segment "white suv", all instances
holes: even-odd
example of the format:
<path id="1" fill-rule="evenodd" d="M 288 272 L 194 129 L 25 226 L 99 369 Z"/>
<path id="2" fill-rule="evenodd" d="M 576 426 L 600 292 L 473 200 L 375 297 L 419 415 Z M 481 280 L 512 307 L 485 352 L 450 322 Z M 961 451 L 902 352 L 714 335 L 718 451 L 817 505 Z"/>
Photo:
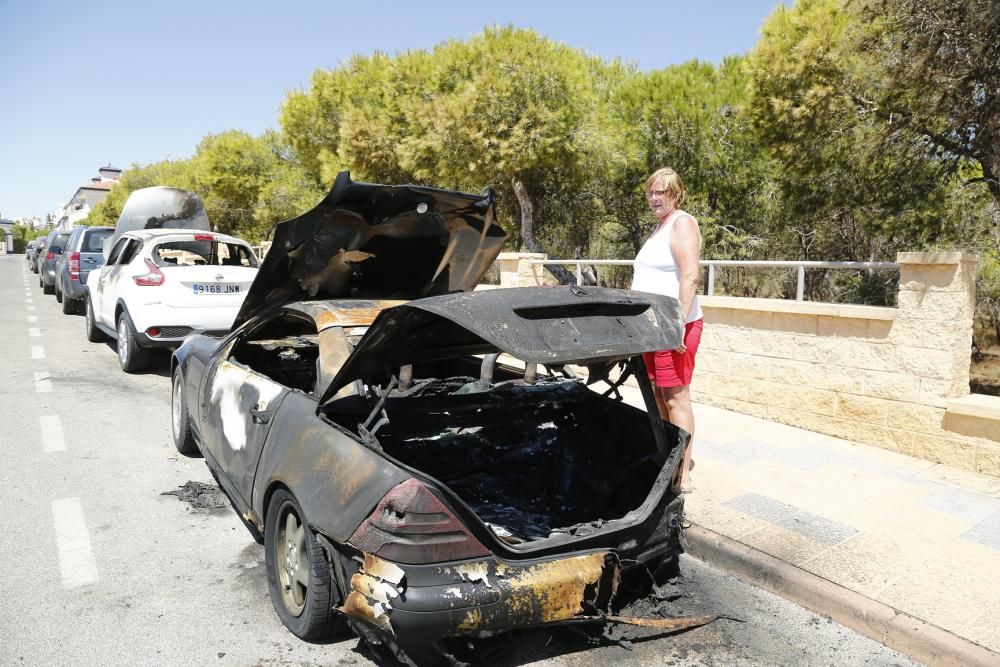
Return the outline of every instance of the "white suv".
<path id="1" fill-rule="evenodd" d="M 216 233 L 181 229 L 149 229 L 123 233 L 110 250 L 106 264 L 90 273 L 87 281 L 86 326 L 88 341 L 99 342 L 106 336 L 117 339 L 119 363 L 125 372 L 132 373 L 141 370 L 148 360 L 150 348 L 179 346 L 187 336 L 195 333 L 221 335 L 229 331 L 257 271 L 258 261 L 249 245 L 241 239 Z"/>

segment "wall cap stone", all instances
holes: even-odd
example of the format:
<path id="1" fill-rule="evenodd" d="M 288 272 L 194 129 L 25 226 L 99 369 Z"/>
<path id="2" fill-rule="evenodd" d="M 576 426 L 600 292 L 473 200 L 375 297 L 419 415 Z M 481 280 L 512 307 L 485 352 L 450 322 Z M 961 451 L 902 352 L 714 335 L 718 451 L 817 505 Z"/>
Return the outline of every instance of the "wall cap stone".
<path id="1" fill-rule="evenodd" d="M 958 264 L 964 261 L 978 261 L 978 255 L 965 253 L 960 251 L 953 251 L 949 252 L 898 252 L 896 262 L 900 264 L 935 265 L 939 265 Z"/>
<path id="2" fill-rule="evenodd" d="M 520 252 L 500 252 L 497 257 L 498 260 L 511 259 L 537 259 L 546 260 L 548 259 L 548 255 L 544 253 Z"/>
<path id="3" fill-rule="evenodd" d="M 815 302 L 804 302 L 780 299 L 765 299 L 744 297 L 712 296 L 698 295 L 701 307 L 787 313 L 805 315 L 816 315 L 845 318 L 890 321 L 895 319 L 897 308 Z"/>
<path id="4" fill-rule="evenodd" d="M 993 396 L 981 394 L 970 394 L 963 397 L 948 400 L 946 411 L 949 413 L 1000 422 L 1000 396 Z"/>

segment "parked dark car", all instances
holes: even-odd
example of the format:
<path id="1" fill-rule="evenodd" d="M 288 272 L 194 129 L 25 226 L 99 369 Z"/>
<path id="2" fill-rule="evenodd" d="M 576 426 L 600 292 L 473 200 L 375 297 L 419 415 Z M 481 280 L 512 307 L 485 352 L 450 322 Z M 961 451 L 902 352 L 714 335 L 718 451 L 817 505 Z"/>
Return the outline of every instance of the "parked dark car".
<path id="1" fill-rule="evenodd" d="M 25 247 L 25 259 L 30 267 L 32 260 L 33 256 L 33 252 L 37 243 L 33 238 L 32 240 L 28 241 Z"/>
<path id="2" fill-rule="evenodd" d="M 44 255 L 40 256 L 39 269 L 39 284 L 43 289 L 43 294 L 53 294 L 55 290 L 56 270 L 56 262 L 63 250 L 71 232 L 66 230 L 53 230 L 47 237 Z"/>
<path id="3" fill-rule="evenodd" d="M 47 237 L 40 237 L 36 239 L 36 245 L 33 251 L 30 267 L 33 273 L 39 273 L 41 260 L 44 256 L 46 245 L 46 241 Z"/>
<path id="4" fill-rule="evenodd" d="M 81 311 L 87 294 L 86 284 L 90 272 L 104 264 L 103 245 L 104 240 L 110 237 L 115 229 L 111 227 L 79 226 L 74 228 L 66 243 L 65 251 L 57 258 L 55 287 L 57 301 L 62 302 L 62 313 L 69 314 Z"/>
<path id="5" fill-rule="evenodd" d="M 529 626 L 603 618 L 621 602 L 620 578 L 642 571 L 641 586 L 652 589 L 650 573 L 676 562 L 683 505 L 677 481 L 678 464 L 689 435 L 660 419 L 641 357 L 642 351 L 676 348 L 682 333 L 678 302 L 668 297 L 597 287 L 518 288 L 471 292 L 501 249 L 507 236 L 493 221 L 494 194 L 473 195 L 421 187 L 356 183 L 344 172 L 318 207 L 276 227 L 273 243 L 228 337 L 191 336 L 172 356 L 172 426 L 176 448 L 185 455 L 201 454 L 252 534 L 263 541 L 270 596 L 281 621 L 299 638 L 319 641 L 344 621 L 372 646 L 421 665 L 441 657 L 450 638 L 483 635 Z M 645 396 L 646 412 L 624 403 L 618 386 L 632 375 Z"/>

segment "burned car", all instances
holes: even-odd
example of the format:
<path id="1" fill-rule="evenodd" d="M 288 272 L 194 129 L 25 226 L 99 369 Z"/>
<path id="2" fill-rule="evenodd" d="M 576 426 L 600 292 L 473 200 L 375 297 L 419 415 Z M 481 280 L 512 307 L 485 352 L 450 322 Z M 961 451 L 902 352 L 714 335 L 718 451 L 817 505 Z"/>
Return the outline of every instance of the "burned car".
<path id="1" fill-rule="evenodd" d="M 524 288 L 471 291 L 498 254 L 507 236 L 493 220 L 494 194 L 467 194 L 414 186 L 388 186 L 355 182 L 344 172 L 318 207 L 280 225 L 231 333 L 222 339 L 193 335 L 172 355 L 172 428 L 177 449 L 187 455 L 201 454 L 247 527 L 264 545 L 270 595 L 278 615 L 292 634 L 316 641 L 345 623 L 363 638 L 406 662 L 431 662 L 448 638 L 486 635 L 515 628 L 611 617 L 621 577 L 637 567 L 649 572 L 678 556 L 682 505 L 676 470 L 689 435 L 659 418 L 640 353 L 675 347 L 681 336 L 679 304 L 669 297 L 595 287 Z M 645 412 L 622 401 L 620 384 L 635 376 L 648 407 Z"/>

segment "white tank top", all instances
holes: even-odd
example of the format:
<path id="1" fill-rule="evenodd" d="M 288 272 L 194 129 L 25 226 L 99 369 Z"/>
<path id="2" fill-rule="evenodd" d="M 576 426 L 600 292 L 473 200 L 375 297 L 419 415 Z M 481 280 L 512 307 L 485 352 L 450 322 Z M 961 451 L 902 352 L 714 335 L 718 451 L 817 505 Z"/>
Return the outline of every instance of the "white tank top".
<path id="1" fill-rule="evenodd" d="M 647 240 L 634 260 L 634 270 L 632 286 L 633 290 L 658 294 L 679 298 L 679 285 L 680 271 L 671 249 L 671 233 L 676 219 L 681 215 L 690 215 L 681 210 L 676 210 Z M 691 323 L 702 318 L 703 314 L 696 293 L 685 322 Z"/>

